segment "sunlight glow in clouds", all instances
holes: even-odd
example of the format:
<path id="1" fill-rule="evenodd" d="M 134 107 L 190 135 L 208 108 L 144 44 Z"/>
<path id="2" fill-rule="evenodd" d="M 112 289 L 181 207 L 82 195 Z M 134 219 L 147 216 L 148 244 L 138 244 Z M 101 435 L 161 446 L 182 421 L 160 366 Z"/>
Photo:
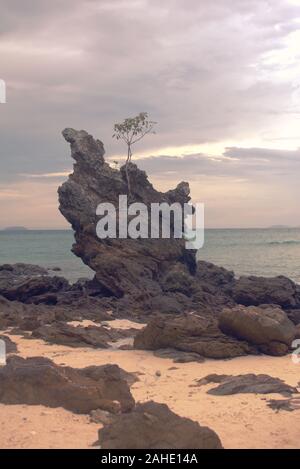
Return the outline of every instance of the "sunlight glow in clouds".
<path id="1" fill-rule="evenodd" d="M 0 108 L 0 167 L 1 201 L 10 200 L 10 205 L 1 204 L 1 222 L 4 227 L 19 213 L 18 193 L 31 202 L 23 208 L 24 214 L 30 213 L 30 226 L 62 226 L 63 221 L 57 210 L 57 186 L 69 173 L 69 149 L 61 136 L 61 130 L 66 127 L 83 128 L 104 141 L 107 159 L 121 161 L 125 148 L 112 140 L 112 124 L 141 111 L 148 111 L 151 117 L 158 122 L 157 134 L 146 139 L 135 148 L 134 158 L 148 168 L 150 179 L 164 190 L 183 179 L 192 181 L 192 197 L 208 205 L 208 223 L 215 226 L 238 225 L 260 226 L 264 224 L 293 223 L 298 216 L 299 191 L 297 183 L 300 140 L 299 122 L 300 114 L 300 0 L 217 0 L 213 2 L 193 0 L 70 0 L 49 2 L 1 0 L 1 76 L 7 83 L 8 103 Z M 39 199 L 37 204 L 32 199 L 32 193 Z M 41 207 L 52 207 L 48 214 Z"/>

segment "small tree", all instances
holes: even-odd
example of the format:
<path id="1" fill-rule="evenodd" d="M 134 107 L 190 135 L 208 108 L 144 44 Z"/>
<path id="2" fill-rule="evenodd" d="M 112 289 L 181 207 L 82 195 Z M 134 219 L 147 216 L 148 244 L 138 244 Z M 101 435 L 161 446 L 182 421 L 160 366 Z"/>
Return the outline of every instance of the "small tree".
<path id="1" fill-rule="evenodd" d="M 132 146 L 139 141 L 148 134 L 156 132 L 153 131 L 154 127 L 157 123 L 148 119 L 148 113 L 144 112 L 140 112 L 136 117 L 125 119 L 122 123 L 114 124 L 114 131 L 113 138 L 116 138 L 118 140 L 122 140 L 126 143 L 127 147 L 127 158 L 125 164 L 125 169 L 128 188 L 129 194 L 131 194 L 130 179 L 129 180 L 128 166 L 131 161 L 132 155 Z"/>

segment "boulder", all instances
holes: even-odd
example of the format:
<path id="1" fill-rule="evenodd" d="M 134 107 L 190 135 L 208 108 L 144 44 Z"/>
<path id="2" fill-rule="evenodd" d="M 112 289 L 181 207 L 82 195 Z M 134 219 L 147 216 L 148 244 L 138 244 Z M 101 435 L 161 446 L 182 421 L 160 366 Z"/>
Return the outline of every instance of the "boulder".
<path id="1" fill-rule="evenodd" d="M 70 143 L 71 149 L 71 157 L 75 160 L 74 171 L 67 181 L 59 188 L 59 208 L 64 217 L 70 222 L 75 233 L 75 243 L 72 249 L 75 254 L 95 272 L 95 280 L 98 284 L 100 294 L 119 298 L 125 295 L 129 295 L 136 301 L 148 301 L 150 296 L 157 296 L 162 292 L 161 279 L 169 269 L 175 265 L 183 265 L 190 274 L 196 269 L 195 252 L 186 250 L 184 239 L 165 239 L 99 239 L 96 234 L 96 226 L 99 219 L 96 215 L 96 207 L 103 202 L 113 203 L 118 212 L 120 195 L 128 195 L 131 202 L 142 202 L 148 207 L 153 203 L 165 202 L 171 204 L 176 202 L 182 205 L 190 200 L 188 183 L 182 182 L 174 189 L 164 193 L 155 190 L 149 181 L 145 172 L 138 169 L 136 165 L 131 163 L 128 168 L 131 188 L 131 194 L 129 194 L 124 166 L 120 171 L 112 168 L 105 162 L 103 142 L 95 139 L 85 131 L 77 131 L 73 129 L 64 129 L 63 134 L 66 141 Z M 174 229 L 171 225 L 171 236 Z"/>
<path id="2" fill-rule="evenodd" d="M 31 337 L 45 340 L 46 342 L 59 344 L 74 347 L 108 348 L 110 342 L 114 342 L 120 339 L 132 337 L 139 331 L 136 329 L 117 329 L 100 326 L 90 326 L 84 327 L 79 325 L 75 327 L 75 326 L 58 321 L 47 325 L 43 325 L 34 330 Z"/>
<path id="3" fill-rule="evenodd" d="M 62 303 L 54 306 L 41 304 L 37 305 L 33 304 L 26 304 L 16 301 L 10 301 L 0 295 L 0 329 L 5 330 L 9 327 L 17 328 L 21 331 L 32 331 L 44 325 L 48 325 L 56 321 L 67 321 L 88 319 L 97 321 L 113 319 L 108 313 L 106 305 L 101 303 L 101 299 L 80 297 L 76 302 L 69 304 Z"/>
<path id="4" fill-rule="evenodd" d="M 240 305 L 230 309 L 228 308 L 224 309 L 219 318 L 219 327 L 224 333 L 246 341 L 259 346 L 262 352 L 272 355 L 283 355 L 287 353 L 290 346 L 296 335 L 296 329 L 294 325 L 288 318 L 286 314 L 280 307 L 268 306 L 257 307 L 253 306 L 247 307 Z"/>
<path id="5" fill-rule="evenodd" d="M 127 383 L 121 375 L 122 370 L 116 365 L 94 366 L 80 369 L 58 366 L 48 359 L 42 357 L 24 358 L 13 356 L 7 359 L 7 365 L 0 369 L 0 402 L 4 404 L 15 404 L 42 405 L 50 407 L 61 407 L 77 413 L 87 414 L 98 408 L 109 412 L 128 411 L 134 407 L 134 401 Z"/>
<path id="6" fill-rule="evenodd" d="M 52 343 L 73 347 L 82 347 L 105 348 L 109 348 L 108 342 L 110 339 L 106 329 L 102 327 L 93 326 L 83 327 L 79 326 L 75 327 L 74 326 L 59 322 L 57 322 L 47 325 L 43 325 L 34 330 L 32 334 L 32 338 L 42 339 L 47 342 Z"/>
<path id="7" fill-rule="evenodd" d="M 288 317 L 296 326 L 299 325 L 300 325 L 300 309 L 287 309 L 285 310 Z"/>
<path id="8" fill-rule="evenodd" d="M 229 337 L 222 333 L 218 327 L 216 320 L 202 316 L 191 314 L 184 314 L 179 316 L 170 316 L 158 317 L 151 320 L 146 327 L 137 334 L 134 340 L 134 347 L 138 349 L 155 350 L 170 348 L 186 352 L 196 353 L 203 357 L 212 358 L 231 358 L 244 355 L 255 352 L 255 349 L 250 347 L 246 342 Z"/>
<path id="9" fill-rule="evenodd" d="M 0 265 L 0 270 L 1 274 L 0 276 L 1 280 L 7 278 L 15 277 L 30 278 L 37 276 L 48 275 L 47 269 L 46 269 L 37 265 L 32 264 L 18 263 L 13 264 L 4 264 Z"/>
<path id="10" fill-rule="evenodd" d="M 228 375 L 220 375 L 212 374 L 200 379 L 197 383 L 199 386 L 206 385 L 210 383 L 220 383 L 220 385 L 208 390 L 207 393 L 213 395 L 220 396 L 244 393 L 264 394 L 277 393 L 286 396 L 290 396 L 290 395 L 298 392 L 297 389 L 287 384 L 281 379 L 272 377 L 268 375 L 262 374 L 257 375 L 253 374 L 247 374 L 234 376 Z"/>
<path id="11" fill-rule="evenodd" d="M 41 303 L 50 304 L 56 304 L 57 300 L 56 293 L 69 288 L 69 284 L 67 280 L 61 277 L 40 276 L 18 281 L 11 285 L 0 289 L 0 293 L 9 300 L 20 301 L 26 303 L 33 303 L 37 304 Z"/>
<path id="12" fill-rule="evenodd" d="M 149 299 L 149 302 L 146 302 L 146 307 L 148 307 L 151 312 L 162 313 L 162 314 L 167 313 L 165 314 L 171 313 L 178 314 L 182 312 L 182 305 L 174 295 L 165 295 L 162 294 Z"/>
<path id="13" fill-rule="evenodd" d="M 0 294 L 6 298 L 13 301 L 19 301 L 27 303 L 41 303 L 56 304 L 56 293 L 66 290 L 70 288 L 68 281 L 62 277 L 52 277 L 48 275 L 48 270 L 36 265 L 19 263 L 15 264 L 5 264 L 0 266 Z"/>
<path id="14" fill-rule="evenodd" d="M 219 288 L 228 290 L 227 289 L 233 285 L 235 277 L 233 272 L 226 269 L 222 267 L 220 267 L 208 262 L 199 260 L 197 263 L 197 269 L 196 278 L 198 282 L 207 284 L 212 285 Z"/>
<path id="15" fill-rule="evenodd" d="M 207 449 L 222 449 L 221 441 L 215 432 L 207 427 L 202 427 L 197 423 L 187 418 L 181 417 L 174 413 L 164 404 L 159 404 L 151 401 L 142 404 L 138 404 L 132 412 L 120 415 L 114 418 L 99 431 L 99 443 L 102 449 Z"/>
<path id="16" fill-rule="evenodd" d="M 268 278 L 251 276 L 249 277 L 243 276 L 236 281 L 231 291 L 233 299 L 238 303 L 247 306 L 265 304 L 275 304 L 285 308 L 294 308 L 300 305 L 300 287 L 292 281 L 284 276 L 280 276 L 272 278 Z"/>

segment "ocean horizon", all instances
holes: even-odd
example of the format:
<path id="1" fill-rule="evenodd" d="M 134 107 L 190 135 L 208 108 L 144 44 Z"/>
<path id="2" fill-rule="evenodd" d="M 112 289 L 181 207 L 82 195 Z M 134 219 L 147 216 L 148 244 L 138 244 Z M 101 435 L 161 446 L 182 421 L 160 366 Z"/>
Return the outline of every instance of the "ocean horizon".
<path id="1" fill-rule="evenodd" d="M 197 256 L 198 260 L 204 260 L 234 271 L 237 276 L 246 275 L 269 276 L 285 275 L 300 284 L 300 267 L 298 261 L 300 254 L 300 228 L 296 228 L 212 228 L 206 229 L 204 247 L 198 251 Z M 28 230 L 22 231 L 0 231 L 0 264 L 21 262 L 35 264 L 48 268 L 59 267 L 62 271 L 58 274 L 65 277 L 73 283 L 81 277 L 92 278 L 95 273 L 70 251 L 74 240 L 72 229 Z"/>

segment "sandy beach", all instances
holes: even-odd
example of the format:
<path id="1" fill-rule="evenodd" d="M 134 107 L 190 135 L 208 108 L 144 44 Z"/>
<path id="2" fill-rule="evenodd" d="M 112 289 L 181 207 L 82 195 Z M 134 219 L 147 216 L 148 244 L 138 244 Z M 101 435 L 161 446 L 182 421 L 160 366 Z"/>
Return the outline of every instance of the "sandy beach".
<path id="1" fill-rule="evenodd" d="M 211 373 L 235 375 L 248 373 L 265 374 L 283 379 L 288 385 L 297 386 L 300 379 L 300 365 L 293 364 L 291 356 L 278 357 L 262 356 L 255 357 L 249 356 L 226 360 L 207 360 L 203 363 L 192 363 L 178 364 L 169 359 L 157 358 L 152 352 L 135 350 L 119 350 L 115 347 L 105 350 L 86 348 L 75 348 L 48 344 L 40 340 L 29 340 L 16 335 L 7 334 L 17 344 L 20 356 L 25 357 L 41 356 L 49 358 L 59 365 L 66 365 L 79 368 L 92 365 L 117 364 L 126 371 L 138 373 L 139 380 L 130 388 L 136 401 L 144 402 L 150 400 L 167 404 L 175 412 L 181 416 L 188 417 L 215 430 L 219 436 L 225 448 L 300 448 L 300 410 L 276 412 L 268 407 L 266 401 L 270 399 L 278 399 L 283 398 L 276 394 L 263 395 L 243 394 L 228 396 L 213 396 L 205 392 L 213 385 L 195 386 L 197 380 Z M 0 448 L 93 448 L 97 438 L 97 432 L 101 425 L 90 422 L 89 416 L 74 414 L 61 408 L 52 409 L 43 406 L 9 405 L 0 404 Z M 110 327 L 125 328 L 134 327 L 140 329 L 143 325 L 124 320 L 110 321 Z"/>

